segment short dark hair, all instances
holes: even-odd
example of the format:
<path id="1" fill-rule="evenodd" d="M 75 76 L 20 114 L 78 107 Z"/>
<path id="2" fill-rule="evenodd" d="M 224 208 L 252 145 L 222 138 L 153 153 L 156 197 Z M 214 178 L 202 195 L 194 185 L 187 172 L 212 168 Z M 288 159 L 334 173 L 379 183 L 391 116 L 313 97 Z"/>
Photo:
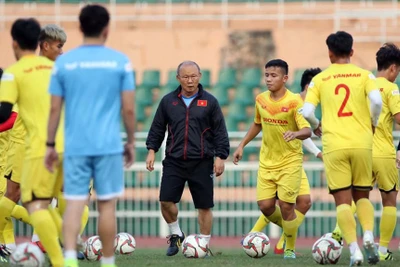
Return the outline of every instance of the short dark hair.
<path id="1" fill-rule="evenodd" d="M 284 72 L 284 73 L 286 76 L 289 72 L 289 68 L 287 62 L 281 59 L 273 59 L 266 63 L 265 68 L 273 67 L 277 67 L 281 68 Z"/>
<path id="2" fill-rule="evenodd" d="M 393 64 L 400 66 L 400 51 L 398 47 L 395 44 L 391 43 L 386 43 L 377 51 L 376 55 L 376 59 L 378 71 L 385 70 L 387 69 Z"/>
<path id="3" fill-rule="evenodd" d="M 109 24 L 110 16 L 106 8 L 102 6 L 98 5 L 89 5 L 84 6 L 81 11 L 79 16 L 80 26 L 83 33 L 85 37 L 99 37 L 104 28 Z"/>
<path id="4" fill-rule="evenodd" d="M 11 33 L 12 39 L 18 43 L 19 47 L 23 50 L 28 50 L 35 51 L 38 46 L 38 39 L 41 29 L 39 22 L 33 18 L 26 19 L 17 19 L 13 24 L 11 29 Z"/>
<path id="5" fill-rule="evenodd" d="M 353 37 L 348 33 L 344 31 L 340 31 L 331 34 L 327 37 L 326 42 L 328 48 L 333 54 L 339 57 L 342 57 L 349 56 L 352 50 L 353 42 Z"/>
<path id="6" fill-rule="evenodd" d="M 322 70 L 319 68 L 309 68 L 304 71 L 302 75 L 300 84 L 301 86 L 301 91 L 302 93 L 305 89 L 305 86 L 310 83 L 314 76 L 315 76 L 321 72 Z"/>

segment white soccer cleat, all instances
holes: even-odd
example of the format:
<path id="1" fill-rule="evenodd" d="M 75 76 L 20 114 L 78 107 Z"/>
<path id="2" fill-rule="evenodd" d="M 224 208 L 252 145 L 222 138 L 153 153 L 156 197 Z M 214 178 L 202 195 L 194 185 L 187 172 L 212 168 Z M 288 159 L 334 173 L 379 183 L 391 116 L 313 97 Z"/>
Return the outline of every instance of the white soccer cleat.
<path id="1" fill-rule="evenodd" d="M 363 262 L 363 255 L 360 249 L 358 247 L 353 254 L 353 255 L 350 256 L 350 266 L 360 266 Z"/>
<path id="2" fill-rule="evenodd" d="M 372 235 L 366 235 L 364 234 L 363 242 L 363 246 L 366 253 L 367 259 L 369 264 L 373 265 L 378 263 L 380 258 L 379 257 L 377 246 L 376 246 Z"/>

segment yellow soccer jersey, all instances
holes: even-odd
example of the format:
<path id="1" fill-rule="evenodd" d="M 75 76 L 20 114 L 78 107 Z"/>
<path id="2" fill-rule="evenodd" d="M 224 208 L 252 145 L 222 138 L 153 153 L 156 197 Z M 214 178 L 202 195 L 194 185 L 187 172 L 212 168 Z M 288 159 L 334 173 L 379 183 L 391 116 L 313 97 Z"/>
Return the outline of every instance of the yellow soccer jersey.
<path id="1" fill-rule="evenodd" d="M 367 96 L 372 90 L 378 90 L 376 80 L 373 74 L 368 71 L 351 64 L 333 64 L 322 72 L 315 76 L 309 86 L 305 102 L 311 103 L 316 106 L 321 102 L 322 116 L 322 134 L 323 150 L 325 154 L 335 150 L 358 148 L 372 149 L 372 140 L 373 136 L 372 132 L 370 111 Z"/>
<path id="2" fill-rule="evenodd" d="M 30 55 L 24 57 L 7 69 L 5 71 L 1 80 L 0 95 L 0 102 L 9 102 L 13 104 L 18 104 L 19 112 L 18 117 L 21 118 L 27 132 L 26 145 L 27 143 L 26 156 L 28 158 L 44 157 L 46 149 L 47 133 L 47 126 L 50 108 L 50 97 L 48 90 L 53 62 L 44 57 L 34 55 Z M 62 118 L 60 122 L 60 127 L 57 132 L 56 143 L 57 152 L 63 153 L 63 132 L 64 124 Z"/>
<path id="3" fill-rule="evenodd" d="M 392 133 L 393 129 L 393 116 L 400 112 L 400 103 L 399 90 L 396 84 L 393 83 L 382 77 L 376 79 L 378 87 L 381 93 L 383 105 L 382 106 L 382 111 L 380 116 L 378 125 L 376 128 L 375 133 L 373 139 L 373 157 L 396 158 L 396 153 L 395 148 L 393 142 L 393 137 Z"/>
<path id="4" fill-rule="evenodd" d="M 14 123 L 13 127 L 10 131 L 10 140 L 16 143 L 23 144 L 25 143 L 26 132 L 22 120 L 18 114 L 17 117 Z M 13 111 L 17 113 L 18 113 L 18 105 L 14 105 L 13 107 Z"/>
<path id="5" fill-rule="evenodd" d="M 302 165 L 303 158 L 302 141 L 297 139 L 287 142 L 283 138 L 283 134 L 287 131 L 297 131 L 303 128 L 310 127 L 309 123 L 306 121 L 301 112 L 303 101 L 300 96 L 287 90 L 283 98 L 277 101 L 271 99 L 269 91 L 259 94 L 256 98 L 254 122 L 262 125 L 262 144 L 260 154 L 260 167 L 270 170 L 277 170 L 289 167 Z"/>

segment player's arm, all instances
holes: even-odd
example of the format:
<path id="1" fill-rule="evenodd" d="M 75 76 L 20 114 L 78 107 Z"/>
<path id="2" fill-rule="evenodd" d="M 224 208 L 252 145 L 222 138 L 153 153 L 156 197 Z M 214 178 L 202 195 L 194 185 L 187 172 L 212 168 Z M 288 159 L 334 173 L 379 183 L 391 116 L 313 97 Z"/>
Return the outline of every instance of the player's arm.
<path id="1" fill-rule="evenodd" d="M 382 98 L 380 93 L 379 90 L 373 90 L 368 93 L 368 97 L 370 101 L 370 107 L 371 121 L 373 126 L 376 127 L 378 124 L 379 117 L 382 109 Z"/>
<path id="2" fill-rule="evenodd" d="M 311 153 L 315 156 L 319 158 L 322 158 L 322 154 L 321 151 L 315 144 L 312 140 L 311 138 L 308 138 L 304 140 L 303 143 L 304 148 L 310 153 Z"/>
<path id="3" fill-rule="evenodd" d="M 0 102 L 0 124 L 6 123 L 10 118 L 12 113 L 13 104 L 12 104 L 8 102 Z"/>
<path id="4" fill-rule="evenodd" d="M 310 124 L 313 130 L 317 129 L 319 127 L 320 121 L 316 118 L 315 114 L 315 110 L 316 106 L 314 104 L 306 102 L 303 107 L 303 109 L 302 113 L 304 117 Z"/>
<path id="5" fill-rule="evenodd" d="M 63 98 L 60 96 L 56 95 L 52 95 L 51 98 L 51 104 L 49 118 L 48 122 L 47 137 L 47 145 L 53 147 L 55 146 L 55 140 L 57 129 L 58 129 L 61 116 L 61 114 L 63 103 Z"/>
<path id="6" fill-rule="evenodd" d="M 17 112 L 12 112 L 8 120 L 7 120 L 3 123 L 0 124 L 0 132 L 2 132 L 12 129 L 13 126 L 17 117 Z"/>
<path id="7" fill-rule="evenodd" d="M 233 162 L 236 166 L 241 159 L 242 159 L 244 147 L 260 133 L 262 129 L 262 126 L 258 117 L 257 119 L 257 111 L 255 120 L 251 125 L 248 131 L 240 143 L 238 147 L 235 151 L 233 155 Z"/>
<path id="8" fill-rule="evenodd" d="M 18 98 L 18 94 L 17 83 L 15 75 L 13 73 L 6 70 L 2 75 L 1 77 L 0 90 L 0 124 L 6 122 L 10 117 L 11 116 L 14 103 L 16 102 Z"/>

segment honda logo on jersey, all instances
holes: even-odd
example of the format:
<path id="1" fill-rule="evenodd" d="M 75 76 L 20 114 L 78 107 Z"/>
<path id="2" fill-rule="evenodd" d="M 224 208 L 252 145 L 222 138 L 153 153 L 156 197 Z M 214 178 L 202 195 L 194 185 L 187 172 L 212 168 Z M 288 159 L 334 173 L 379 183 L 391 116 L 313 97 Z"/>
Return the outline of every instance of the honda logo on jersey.
<path id="1" fill-rule="evenodd" d="M 197 106 L 206 107 L 207 105 L 207 100 L 198 100 L 197 102 Z"/>

